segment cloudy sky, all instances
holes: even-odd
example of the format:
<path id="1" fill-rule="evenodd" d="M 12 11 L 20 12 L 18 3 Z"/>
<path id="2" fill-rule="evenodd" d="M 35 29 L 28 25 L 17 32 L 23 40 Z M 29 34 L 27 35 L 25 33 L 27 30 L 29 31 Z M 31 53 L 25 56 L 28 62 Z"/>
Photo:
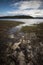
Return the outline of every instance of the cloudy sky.
<path id="1" fill-rule="evenodd" d="M 8 16 L 13 15 L 11 16 L 16 15 L 30 15 L 34 17 L 40 17 L 38 16 L 43 17 L 43 0 L 0 0 L 0 16 L 6 16 L 10 15 Z"/>

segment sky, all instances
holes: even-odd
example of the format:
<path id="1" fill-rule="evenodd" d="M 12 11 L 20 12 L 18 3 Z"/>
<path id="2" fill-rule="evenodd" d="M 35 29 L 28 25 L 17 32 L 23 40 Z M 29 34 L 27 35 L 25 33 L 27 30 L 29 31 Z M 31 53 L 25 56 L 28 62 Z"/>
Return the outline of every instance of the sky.
<path id="1" fill-rule="evenodd" d="M 29 15 L 35 17 L 43 17 L 43 0 L 0 0 L 0 17 L 3 16 L 9 16 L 22 15 Z"/>

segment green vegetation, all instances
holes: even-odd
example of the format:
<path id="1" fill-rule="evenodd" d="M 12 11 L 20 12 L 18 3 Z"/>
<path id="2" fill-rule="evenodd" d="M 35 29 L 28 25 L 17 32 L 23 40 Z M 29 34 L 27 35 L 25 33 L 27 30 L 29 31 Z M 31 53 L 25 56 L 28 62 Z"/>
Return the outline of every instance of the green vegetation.
<path id="1" fill-rule="evenodd" d="M 3 39 L 5 39 L 2 37 L 6 37 L 7 33 L 7 31 L 11 28 L 16 26 L 20 24 L 23 24 L 23 22 L 9 21 L 5 20 L 6 21 L 0 20 L 0 38 Z"/>
<path id="2" fill-rule="evenodd" d="M 24 32 L 30 33 L 31 32 L 35 32 L 36 26 L 24 26 L 26 27 L 22 27 L 21 31 Z"/>
<path id="3" fill-rule="evenodd" d="M 19 22 L 11 21 L 4 20 L 6 21 L 0 20 L 0 28 L 2 29 L 6 29 L 17 26 L 18 25 L 22 23 L 23 22 Z"/>
<path id="4" fill-rule="evenodd" d="M 22 41 L 21 42 L 22 44 L 21 45 L 19 45 L 19 48 L 16 49 L 16 50 L 12 49 L 12 45 L 14 45 L 16 42 L 15 42 L 15 39 L 12 40 L 12 41 L 9 41 L 7 40 L 7 42 L 6 42 L 6 39 L 4 40 L 5 41 L 0 43 L 0 60 L 2 61 L 0 63 L 1 65 L 21 65 L 19 64 L 21 59 L 20 60 L 18 60 L 22 56 L 22 58 L 24 58 L 24 60 L 22 62 L 25 62 L 25 65 L 28 65 L 28 63 L 30 63 L 30 65 L 43 65 L 43 40 L 42 40 L 43 38 L 42 38 L 43 37 L 43 23 L 37 24 L 32 26 L 26 26 L 22 28 L 21 31 L 29 33 L 33 32 L 36 33 L 35 37 L 30 40 L 31 42 L 29 44 L 27 44 L 27 41 L 28 40 L 27 37 L 30 37 L 28 36 L 26 37 L 25 41 L 26 40 L 26 45 L 25 44 L 23 45 L 23 42 L 22 42 L 24 39 L 22 39 L 22 36 L 20 36 L 20 39 L 22 39 Z M 30 53 L 32 51 L 32 54 L 31 53 L 32 57 L 28 57 Z M 40 38 L 41 41 L 38 41 L 38 37 Z M 22 52 L 21 54 L 23 55 L 20 56 L 19 54 L 20 54 L 20 52 Z M 29 49 L 29 46 L 31 46 Z M 30 52 L 28 51 L 30 49 Z M 17 35 L 17 37 L 19 36 Z M 10 42 L 12 42 L 10 43 Z M 13 43 L 11 44 L 11 43 Z M 31 48 L 31 47 L 33 47 Z M 24 48 L 22 49 L 22 48 Z M 24 33 L 25 34 L 25 33 Z M 41 35 L 42 35 L 42 36 Z M 17 40 L 16 41 L 17 41 Z M 25 42 L 24 42 L 25 43 Z M 29 52 L 29 53 L 28 53 Z M 23 53 L 23 54 L 22 53 Z"/>
<path id="5" fill-rule="evenodd" d="M 41 38 L 39 39 L 43 41 L 43 23 L 39 23 L 41 24 L 37 24 L 37 25 L 36 31 L 37 37 Z"/>
<path id="6" fill-rule="evenodd" d="M 32 26 L 28 26 L 22 27 L 21 31 L 23 32 L 27 32 L 28 33 L 32 32 L 36 33 L 37 37 L 39 37 L 41 41 L 43 38 L 43 23 L 39 23 L 41 24 L 36 24 Z"/>
<path id="7" fill-rule="evenodd" d="M 39 23 L 41 24 L 35 24 L 32 26 L 23 26 L 21 30 L 23 32 L 39 32 L 41 35 L 43 32 L 43 23 Z"/>

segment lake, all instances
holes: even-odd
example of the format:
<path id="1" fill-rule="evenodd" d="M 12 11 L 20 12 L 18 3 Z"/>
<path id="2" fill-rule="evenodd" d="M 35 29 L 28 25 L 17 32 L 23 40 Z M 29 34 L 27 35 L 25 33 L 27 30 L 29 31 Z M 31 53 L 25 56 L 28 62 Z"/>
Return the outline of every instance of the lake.
<path id="1" fill-rule="evenodd" d="M 35 24 L 37 24 L 43 22 L 43 19 L 3 19 L 1 20 L 6 20 L 15 21 L 24 22 L 24 24 L 21 24 L 15 27 L 13 27 L 7 32 L 12 33 L 13 33 L 21 29 L 23 25 L 24 26 L 29 26 Z"/>
<path id="2" fill-rule="evenodd" d="M 21 26 L 29 26 L 33 24 L 37 24 L 43 22 L 43 19 L 8 19 L 10 20 L 17 21 L 24 22 L 24 24 L 20 24 L 19 26 L 14 27 L 10 29 L 10 33 L 14 33 L 14 32 L 19 30 L 23 27 Z"/>

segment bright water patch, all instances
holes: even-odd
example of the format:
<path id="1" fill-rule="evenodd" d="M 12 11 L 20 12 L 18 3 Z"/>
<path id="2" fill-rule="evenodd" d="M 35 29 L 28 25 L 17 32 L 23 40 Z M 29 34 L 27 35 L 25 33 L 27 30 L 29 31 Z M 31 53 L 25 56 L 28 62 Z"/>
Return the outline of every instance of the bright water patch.
<path id="1" fill-rule="evenodd" d="M 9 33 L 13 33 L 20 30 L 23 26 L 29 26 L 33 24 L 37 24 L 43 22 L 43 19 L 10 19 L 14 21 L 24 22 L 24 24 L 21 24 L 17 26 L 10 29 L 9 32 Z"/>

